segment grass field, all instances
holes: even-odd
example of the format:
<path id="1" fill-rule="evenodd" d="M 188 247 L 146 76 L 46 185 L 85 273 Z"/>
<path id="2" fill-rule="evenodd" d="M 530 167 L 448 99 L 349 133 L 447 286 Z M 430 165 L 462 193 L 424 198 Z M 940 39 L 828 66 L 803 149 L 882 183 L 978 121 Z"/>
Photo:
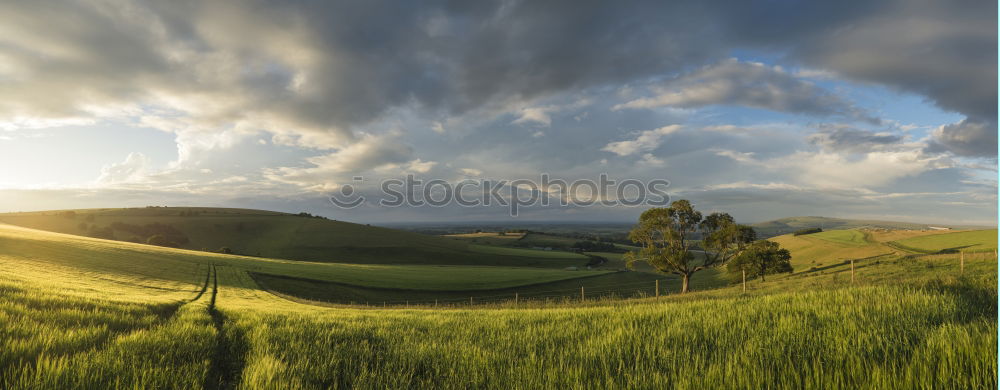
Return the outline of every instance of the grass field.
<path id="1" fill-rule="evenodd" d="M 890 221 L 866 220 L 833 218 L 812 216 L 800 216 L 779 219 L 770 221 L 752 224 L 760 237 L 770 237 L 792 233 L 800 229 L 813 228 L 821 228 L 828 230 L 873 229 L 908 230 L 920 230 L 928 228 L 927 224 Z"/>
<path id="2" fill-rule="evenodd" d="M 968 258 L 963 277 L 959 277 L 956 255 L 900 256 L 891 251 L 858 262 L 856 282 L 850 283 L 850 266 L 837 259 L 884 247 L 876 241 L 864 246 L 806 236 L 776 238 L 794 246 L 796 273 L 752 282 L 745 293 L 738 287 L 703 289 L 696 293 L 655 298 L 522 302 L 500 301 L 487 305 L 435 309 L 427 306 L 405 308 L 324 307 L 287 299 L 261 289 L 249 272 L 281 271 L 298 278 L 334 264 L 294 262 L 186 251 L 56 234 L 0 225 L 0 388 L 241 388 L 245 389 L 406 388 L 825 388 L 995 388 L 997 384 L 997 262 L 986 254 Z M 474 277 L 489 267 L 448 267 L 429 271 L 424 278 L 439 274 L 437 283 Z M 550 282 L 570 284 L 589 279 L 650 275 L 639 271 Z M 351 279 L 375 280 L 387 270 L 360 268 Z M 491 274 L 478 280 L 493 285 L 522 282 Z M 580 275 L 587 272 L 527 269 L 532 272 Z M 323 277 L 332 280 L 350 271 L 341 267 Z M 815 269 L 801 268 L 817 261 L 825 264 Z M 811 250 L 807 243 L 825 245 L 820 251 Z M 454 286 L 477 285 L 468 281 L 455 281 Z M 409 270 L 392 277 L 398 283 Z M 444 275 L 468 268 L 469 273 Z"/>
<path id="3" fill-rule="evenodd" d="M 963 231 L 907 238 L 891 242 L 893 246 L 902 249 L 919 253 L 930 253 L 963 251 L 970 252 L 991 252 L 997 250 L 997 230 L 988 230 Z"/>
<path id="4" fill-rule="evenodd" d="M 74 210 L 71 218 L 63 211 L 0 214 L 0 222 L 37 229 L 69 234 L 85 235 L 89 232 L 80 226 L 107 228 L 116 222 L 139 226 L 155 223 L 168 225 L 182 232 L 189 241 L 181 245 L 182 249 L 214 251 L 226 246 L 236 254 L 281 259 L 362 264 L 472 265 L 560 268 L 584 265 L 588 259 L 581 256 L 556 259 L 537 252 L 527 252 L 494 254 L 470 249 L 469 242 L 372 226 L 258 210 L 179 207 Z M 116 240 L 145 242 L 148 237 L 138 237 L 132 233 L 114 230 Z"/>
<path id="5" fill-rule="evenodd" d="M 862 246 L 867 245 L 870 243 L 866 238 L 864 233 L 858 230 L 850 229 L 852 230 L 830 230 L 818 233 L 810 234 L 811 237 L 849 246 Z"/>
<path id="6" fill-rule="evenodd" d="M 474 244 L 469 246 L 470 250 L 477 253 L 489 254 L 505 256 L 513 256 L 537 258 L 564 259 L 587 260 L 586 256 L 577 253 L 561 251 L 548 250 L 527 249 Z"/>

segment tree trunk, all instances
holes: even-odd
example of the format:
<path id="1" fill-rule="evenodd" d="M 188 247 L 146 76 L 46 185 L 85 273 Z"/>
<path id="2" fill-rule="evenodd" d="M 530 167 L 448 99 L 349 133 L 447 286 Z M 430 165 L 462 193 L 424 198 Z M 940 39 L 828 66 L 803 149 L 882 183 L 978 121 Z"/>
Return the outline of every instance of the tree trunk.
<path id="1" fill-rule="evenodd" d="M 682 283 L 681 294 L 683 294 L 689 292 L 689 288 L 690 274 L 684 273 L 686 274 L 682 274 Z"/>

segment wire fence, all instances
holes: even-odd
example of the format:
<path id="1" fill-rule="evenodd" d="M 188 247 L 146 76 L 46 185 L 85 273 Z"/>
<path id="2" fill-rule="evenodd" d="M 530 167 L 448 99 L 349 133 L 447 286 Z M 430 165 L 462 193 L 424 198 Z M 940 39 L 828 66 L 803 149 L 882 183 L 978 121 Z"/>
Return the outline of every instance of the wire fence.
<path id="1" fill-rule="evenodd" d="M 338 306 L 370 307 L 374 308 L 383 307 L 461 307 L 497 305 L 507 306 L 596 302 L 614 300 L 622 300 L 667 295 L 664 288 L 669 277 L 638 282 L 591 285 L 544 290 L 535 290 L 507 291 L 503 293 L 483 294 L 476 295 L 473 291 L 468 291 L 469 295 L 459 296 L 460 292 L 452 291 L 441 291 L 441 297 L 436 298 L 416 297 L 409 299 L 382 299 L 375 297 L 368 299 L 330 299 L 301 298 L 310 302 Z M 953 262 L 960 273 L 964 273 L 967 262 L 997 259 L 997 253 L 995 249 L 991 251 L 965 251 L 947 254 L 912 254 L 907 256 L 897 257 L 892 254 L 884 254 L 851 260 L 845 260 L 832 266 L 847 266 L 851 275 L 850 283 L 854 284 L 856 270 L 854 262 L 868 266 L 890 257 L 895 257 L 900 260 L 927 259 L 939 258 L 947 263 Z M 800 272 L 797 276 L 808 276 L 818 270 L 814 267 Z M 265 289 L 271 290 L 255 277 L 255 281 Z M 432 291 L 421 291 L 426 294 Z M 286 295 L 278 291 L 280 295 Z"/>
<path id="2" fill-rule="evenodd" d="M 336 299 L 300 298 L 308 301 L 329 305 L 342 305 L 368 307 L 451 307 L 489 305 L 510 305 L 548 303 L 564 303 L 616 299 L 641 298 L 662 295 L 665 279 L 638 282 L 606 284 L 596 285 L 582 285 L 578 287 L 543 290 L 526 290 L 492 294 L 475 294 L 471 290 L 467 296 L 456 296 L 458 292 L 448 291 L 441 291 L 442 296 L 435 298 L 415 297 L 411 299 L 380 299 L 376 297 L 369 299 Z M 289 295 L 280 291 L 274 291 L 255 275 L 250 275 L 263 288 L 283 296 Z"/>

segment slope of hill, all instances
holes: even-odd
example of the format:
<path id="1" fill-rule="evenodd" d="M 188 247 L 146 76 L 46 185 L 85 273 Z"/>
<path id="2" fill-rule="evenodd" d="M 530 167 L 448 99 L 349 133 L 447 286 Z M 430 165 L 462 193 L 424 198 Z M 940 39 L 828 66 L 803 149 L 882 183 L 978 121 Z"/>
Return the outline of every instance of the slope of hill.
<path id="1" fill-rule="evenodd" d="M 513 253 L 491 253 L 471 248 L 467 242 L 391 229 L 337 221 L 314 217 L 258 210 L 178 207 L 152 207 L 146 208 L 74 210 L 0 214 L 0 222 L 49 231 L 144 243 L 156 234 L 170 245 L 192 250 L 217 251 L 224 247 L 237 254 L 262 257 L 312 261 L 369 264 L 434 264 L 519 266 L 560 268 L 585 265 L 588 259 L 581 255 L 554 254 L 541 251 L 524 251 Z"/>
<path id="2" fill-rule="evenodd" d="M 761 237 L 771 237 L 790 233 L 807 228 L 822 228 L 826 230 L 838 230 L 853 229 L 865 227 L 876 228 L 917 230 L 926 229 L 931 225 L 925 224 L 904 222 L 869 220 L 846 219 L 812 216 L 805 216 L 801 217 L 792 217 L 751 224 Z M 958 226 L 944 226 L 948 227 L 959 228 Z"/>
<path id="3" fill-rule="evenodd" d="M 936 235 L 912 237 L 890 242 L 889 244 L 895 248 L 917 253 L 943 253 L 966 252 L 993 252 L 997 250 L 997 229 L 981 230 L 950 232 Z"/>

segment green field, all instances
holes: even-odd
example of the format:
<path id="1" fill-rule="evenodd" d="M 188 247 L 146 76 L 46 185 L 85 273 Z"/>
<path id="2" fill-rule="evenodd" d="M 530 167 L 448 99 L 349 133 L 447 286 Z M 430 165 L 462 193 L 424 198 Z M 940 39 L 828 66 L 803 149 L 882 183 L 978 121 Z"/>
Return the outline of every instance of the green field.
<path id="1" fill-rule="evenodd" d="M 864 233 L 858 230 L 850 229 L 852 230 L 832 230 L 811 234 L 808 236 L 840 244 L 851 246 L 863 246 L 869 244 L 865 237 Z"/>
<path id="2" fill-rule="evenodd" d="M 474 250 L 464 241 L 358 224 L 257 210 L 182 207 L 156 207 L 148 208 L 74 210 L 71 218 L 63 211 L 0 214 L 0 222 L 37 229 L 69 234 L 85 235 L 89 233 L 82 226 L 105 228 L 117 223 L 141 226 L 155 223 L 167 225 L 180 231 L 189 241 L 178 246 L 183 249 L 214 251 L 226 246 L 237 254 L 260 257 L 308 261 L 363 264 L 468 265 L 560 268 L 585 265 L 588 259 L 581 256 L 557 257 L 545 252 L 492 253 L 478 249 Z M 114 239 L 145 243 L 147 238 L 126 231 L 114 230 Z"/>
<path id="3" fill-rule="evenodd" d="M 965 231 L 939 234 L 928 236 L 909 238 L 892 242 L 896 247 L 920 253 L 954 252 L 958 251 L 975 252 L 989 252 L 997 250 L 997 229 L 992 230 L 987 230 Z"/>
<path id="4" fill-rule="evenodd" d="M 469 246 L 470 250 L 477 253 L 489 254 L 507 256 L 534 257 L 556 259 L 563 259 L 586 260 L 586 256 L 577 253 L 551 250 L 524 249 L 520 248 L 494 246 L 490 245 L 482 245 L 474 244 Z"/>
<path id="5" fill-rule="evenodd" d="M 381 307 L 376 304 L 327 307 L 311 303 L 296 294 L 325 294 L 316 284 L 358 285 L 383 292 L 407 287 L 427 296 L 447 297 L 460 289 L 499 290 L 520 286 L 527 295 L 600 282 L 609 287 L 651 283 L 652 273 L 577 271 L 503 267 L 329 264 L 233 256 L 79 237 L 0 225 L 0 388 L 242 388 L 246 389 L 407 388 L 996 388 L 997 384 L 997 262 L 986 252 L 968 257 L 961 275 L 956 255 L 900 255 L 876 239 L 860 247 L 852 240 L 783 236 L 775 239 L 792 250 L 795 273 L 751 281 L 747 293 L 703 272 L 695 275 L 696 293 L 675 295 L 676 281 L 665 278 L 661 298 L 595 296 L 514 302 L 512 297 L 482 303 Z M 259 274 L 273 275 L 264 284 L 286 279 L 285 292 L 264 290 L 254 279 Z M 854 284 L 845 258 L 859 258 Z"/>
<path id="6" fill-rule="evenodd" d="M 928 228 L 928 224 L 891 221 L 868 220 L 835 218 L 812 216 L 798 216 L 751 224 L 761 237 L 770 237 L 792 233 L 800 229 L 813 228 L 822 228 L 826 230 L 844 230 L 866 228 L 919 230 Z"/>

